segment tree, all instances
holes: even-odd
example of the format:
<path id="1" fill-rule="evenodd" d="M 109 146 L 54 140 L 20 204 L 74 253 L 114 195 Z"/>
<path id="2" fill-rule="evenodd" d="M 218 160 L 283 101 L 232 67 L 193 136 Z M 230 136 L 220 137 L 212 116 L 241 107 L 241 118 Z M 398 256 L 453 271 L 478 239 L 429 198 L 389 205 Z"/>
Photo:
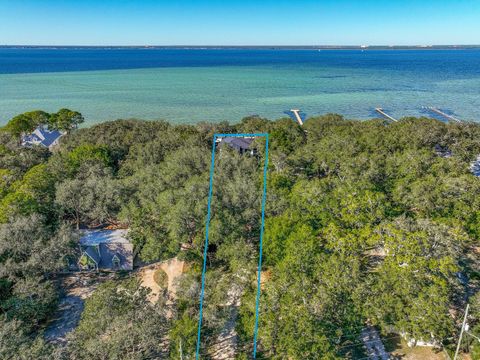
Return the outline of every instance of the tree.
<path id="1" fill-rule="evenodd" d="M 451 333 L 453 328 L 452 320 L 449 314 L 449 298 L 453 295 L 455 279 L 454 274 L 458 269 L 455 259 L 457 255 L 458 246 L 464 236 L 461 232 L 452 230 L 445 226 L 433 224 L 429 221 L 415 221 L 401 218 L 393 222 L 381 225 L 378 229 L 379 235 L 379 241 L 383 246 L 386 255 L 379 267 L 369 275 L 363 287 L 363 292 L 359 299 L 364 305 L 366 315 L 385 329 L 391 326 L 410 337 L 417 340 L 431 340 L 432 336 L 437 341 L 445 340 Z"/>
<path id="2" fill-rule="evenodd" d="M 53 346 L 47 345 L 41 336 L 34 338 L 25 330 L 22 323 L 16 320 L 8 321 L 0 318 L 0 358 L 5 359 L 19 360 L 30 359 L 47 360 L 52 359 Z"/>
<path id="3" fill-rule="evenodd" d="M 140 286 L 137 279 L 132 278 L 119 282 L 109 281 L 99 286 L 93 295 L 86 301 L 79 325 L 70 338 L 71 342 L 67 353 L 70 358 L 81 359 L 101 358 L 116 359 L 138 359 L 161 358 L 165 357 L 168 350 L 166 339 L 169 324 L 165 302 L 161 302 L 154 306 L 148 302 L 147 297 L 149 290 Z"/>
<path id="4" fill-rule="evenodd" d="M 58 230 L 54 232 L 48 227 L 44 225 L 44 220 L 38 214 L 34 214 L 27 217 L 18 217 L 10 220 L 8 223 L 0 225 L 0 277 L 4 277 L 14 281 L 24 278 L 42 276 L 46 274 L 54 272 L 65 267 L 67 257 L 71 255 L 74 236 L 66 225 L 62 226 Z"/>
<path id="5" fill-rule="evenodd" d="M 121 219 L 130 225 L 132 237 L 143 260 L 152 261 L 174 256 L 180 249 L 181 243 L 195 244 L 203 232 L 204 226 L 204 216 L 208 191 L 208 182 L 205 181 L 208 167 L 208 153 L 205 148 L 196 146 L 191 148 L 182 148 L 166 156 L 164 161 L 132 176 L 129 181 L 138 182 L 138 189 L 127 204 L 122 207 Z"/>
<path id="6" fill-rule="evenodd" d="M 105 168 L 95 168 L 91 167 L 88 173 L 81 173 L 72 179 L 68 179 L 57 185 L 56 194 L 56 203 L 65 217 L 73 219 L 78 230 L 81 223 L 92 223 L 98 225 L 109 221 L 113 221 L 119 210 L 121 191 L 120 182 L 112 178 L 110 170 Z"/>
<path id="7" fill-rule="evenodd" d="M 51 114 L 48 120 L 48 125 L 50 129 L 53 129 L 65 131 L 69 131 L 78 127 L 78 125 L 84 122 L 84 118 L 81 113 L 67 109 L 63 108 L 56 113 Z"/>
<path id="8" fill-rule="evenodd" d="M 54 195 L 54 190 L 56 178 L 49 170 L 46 164 L 41 164 L 33 167 L 26 172 L 21 180 L 13 183 L 9 190 L 12 190 L 0 201 L 0 222 L 6 223 L 12 216 L 19 215 L 27 216 L 36 213 L 42 214 L 50 220 L 54 221 L 54 213 L 52 207 Z"/>
<path id="9" fill-rule="evenodd" d="M 318 353 L 328 360 L 347 355 L 341 350 L 351 339 L 347 334 L 360 325 L 362 321 L 361 313 L 354 305 L 354 291 L 360 281 L 360 262 L 358 258 L 327 252 L 315 231 L 307 225 L 298 226 L 293 230 L 285 241 L 285 256 L 270 271 L 271 275 L 262 291 L 259 338 L 263 357 L 268 358 L 279 359 L 287 357 L 298 358 L 314 358 Z M 255 296 L 243 297 L 241 307 L 243 336 L 247 339 L 252 339 Z M 345 347 L 349 352 L 359 349 Z"/>
<path id="10" fill-rule="evenodd" d="M 81 145 L 66 154 L 66 158 L 61 160 L 64 160 L 64 164 L 71 175 L 75 175 L 78 171 L 88 171 L 88 168 L 91 167 L 100 166 L 107 167 L 111 165 L 111 160 L 109 154 L 108 148 L 104 146 L 100 146 L 85 144 L 86 145 Z"/>
<path id="11" fill-rule="evenodd" d="M 9 121 L 4 129 L 16 137 L 26 134 L 30 133 L 38 126 L 43 124 L 47 124 L 50 120 L 50 114 L 43 111 L 37 110 L 38 111 L 27 112 L 16 116 Z"/>
<path id="12" fill-rule="evenodd" d="M 78 130 L 63 137 L 61 149 L 53 154 L 41 149 L 22 148 L 7 130 L 0 133 L 0 240 L 0 357 L 37 358 L 81 359 L 86 358 L 140 359 L 165 357 L 191 359 L 195 354 L 212 135 L 219 132 L 269 132 L 270 148 L 258 342 L 259 358 L 279 359 L 290 358 L 365 358 L 358 336 L 365 323 L 373 323 L 382 332 L 399 331 L 409 338 L 442 341 L 456 335 L 450 311 L 470 294 L 479 272 L 474 258 L 480 232 L 480 182 L 469 171 L 470 162 L 480 154 L 480 126 L 473 124 L 445 124 L 429 119 L 406 118 L 392 125 L 380 120 L 357 122 L 332 113 L 307 120 L 302 128 L 288 119 L 273 121 L 252 116 L 235 125 L 226 124 L 171 125 L 165 122 L 113 121 Z M 207 262 L 202 334 L 202 350 L 217 340 L 220 332 L 233 326 L 238 335 L 238 358 L 246 358 L 251 352 L 254 328 L 263 166 L 263 139 L 253 142 L 258 151 L 256 156 L 241 156 L 228 147 L 217 148 Z M 148 292 L 133 277 L 125 281 L 120 276 L 101 286 L 87 302 L 83 316 L 67 347 L 57 348 L 43 343 L 41 331 L 55 309 L 57 294 L 50 277 L 63 266 L 71 251 L 72 230 L 62 220 L 84 225 L 95 225 L 120 220 L 129 226 L 135 249 L 144 262 L 180 257 L 189 263 L 177 286 L 176 298 L 167 304 L 164 295 L 155 306 L 147 301 Z M 45 120 L 46 113 L 24 114 L 12 123 L 18 134 Z M 68 130 L 79 121 L 77 113 L 62 110 L 51 117 L 52 125 Z M 472 297 L 471 332 L 479 331 Z M 449 158 L 437 152 L 438 146 L 453 151 Z M 6 339 L 5 331 L 13 331 L 12 339 Z"/>

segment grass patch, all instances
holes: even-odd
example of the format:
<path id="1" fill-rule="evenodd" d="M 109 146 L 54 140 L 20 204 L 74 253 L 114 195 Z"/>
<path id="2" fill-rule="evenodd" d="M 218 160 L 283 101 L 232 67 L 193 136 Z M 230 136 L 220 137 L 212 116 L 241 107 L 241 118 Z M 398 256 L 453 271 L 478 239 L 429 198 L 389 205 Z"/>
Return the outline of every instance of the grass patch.
<path id="1" fill-rule="evenodd" d="M 166 273 L 161 269 L 160 268 L 156 270 L 153 277 L 155 282 L 160 288 L 165 289 L 168 287 L 168 277 Z"/>

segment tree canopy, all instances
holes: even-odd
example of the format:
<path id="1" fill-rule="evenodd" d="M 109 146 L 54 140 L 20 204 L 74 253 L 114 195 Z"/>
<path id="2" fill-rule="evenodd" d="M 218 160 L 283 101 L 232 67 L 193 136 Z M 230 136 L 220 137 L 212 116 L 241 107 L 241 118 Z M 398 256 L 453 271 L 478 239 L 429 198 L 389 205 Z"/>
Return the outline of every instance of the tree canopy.
<path id="1" fill-rule="evenodd" d="M 480 126 L 473 123 L 444 123 L 428 118 L 406 118 L 390 125 L 381 120 L 353 121 L 332 113 L 306 120 L 303 127 L 288 119 L 270 120 L 251 116 L 232 126 L 228 123 L 187 125 L 131 120 L 118 120 L 72 131 L 63 138 L 60 148 L 53 153 L 34 148 L 23 148 L 9 134 L 22 135 L 42 123 L 66 131 L 84 120 L 78 112 L 63 109 L 53 115 L 38 111 L 15 116 L 0 134 L 0 357 L 37 357 L 65 359 L 102 358 L 122 359 L 177 358 L 192 359 L 195 351 L 212 140 L 214 133 L 269 132 L 270 144 L 258 349 L 260 359 L 318 359 L 362 358 L 366 356 L 358 334 L 367 323 L 385 335 L 395 331 L 410 340 L 432 341 L 448 346 L 458 334 L 460 315 L 466 302 L 479 302 L 480 179 L 470 173 L 470 163 L 480 154 Z M 218 147 L 215 166 L 202 333 L 202 354 L 207 358 L 225 329 L 234 328 L 238 355 L 243 358 L 252 352 L 264 155 L 264 139 L 254 140 L 255 156 L 241 155 L 227 146 Z M 155 306 L 148 301 L 148 292 L 133 275 L 123 275 L 101 285 L 87 301 L 78 328 L 69 335 L 68 346 L 61 348 L 45 342 L 41 334 L 57 305 L 60 290 L 52 279 L 76 250 L 76 228 L 120 223 L 129 227 L 129 235 L 140 261 L 150 263 L 178 257 L 188 264 L 176 287 L 175 300 L 162 295 Z M 478 305 L 472 313 L 472 331 L 479 331 Z M 443 156 L 437 148 L 448 149 L 452 156 Z M 15 339 L 6 339 L 8 331 L 16 334 Z M 472 346 L 473 355 L 479 352 L 478 346 Z"/>

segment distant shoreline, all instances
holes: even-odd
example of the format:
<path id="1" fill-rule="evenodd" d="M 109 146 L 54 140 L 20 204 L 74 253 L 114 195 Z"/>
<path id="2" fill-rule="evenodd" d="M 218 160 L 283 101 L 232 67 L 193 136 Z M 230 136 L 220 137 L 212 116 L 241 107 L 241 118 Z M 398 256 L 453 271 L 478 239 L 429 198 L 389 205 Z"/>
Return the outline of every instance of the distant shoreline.
<path id="1" fill-rule="evenodd" d="M 206 46 L 196 45 L 181 45 L 159 46 L 155 45 L 151 46 L 147 45 L 117 46 L 109 46 L 57 45 L 0 45 L 0 49 L 89 49 L 102 49 L 106 50 L 113 49 L 171 49 L 212 50 L 219 49 L 224 50 L 228 49 L 237 50 L 247 49 L 258 50 L 455 50 L 480 49 L 480 45 L 422 45 L 408 46 L 364 45 L 359 46 L 355 45 L 348 46 L 334 45 L 314 45 L 294 46 L 286 45 L 282 46 L 272 45 L 252 46 L 248 45 L 240 46 L 234 46 L 220 45 L 216 46 L 210 45 Z"/>

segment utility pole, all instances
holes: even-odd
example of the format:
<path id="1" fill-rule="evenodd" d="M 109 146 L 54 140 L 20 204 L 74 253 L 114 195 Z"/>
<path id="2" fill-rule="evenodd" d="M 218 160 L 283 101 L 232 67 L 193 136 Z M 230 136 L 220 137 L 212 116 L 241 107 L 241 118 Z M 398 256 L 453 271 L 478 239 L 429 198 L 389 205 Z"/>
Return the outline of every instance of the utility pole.
<path id="1" fill-rule="evenodd" d="M 460 335 L 456 350 L 453 360 L 456 360 L 458 355 L 459 350 L 461 345 L 463 335 L 465 328 L 466 323 L 469 309 L 469 304 L 467 304 L 463 321 Z"/>

